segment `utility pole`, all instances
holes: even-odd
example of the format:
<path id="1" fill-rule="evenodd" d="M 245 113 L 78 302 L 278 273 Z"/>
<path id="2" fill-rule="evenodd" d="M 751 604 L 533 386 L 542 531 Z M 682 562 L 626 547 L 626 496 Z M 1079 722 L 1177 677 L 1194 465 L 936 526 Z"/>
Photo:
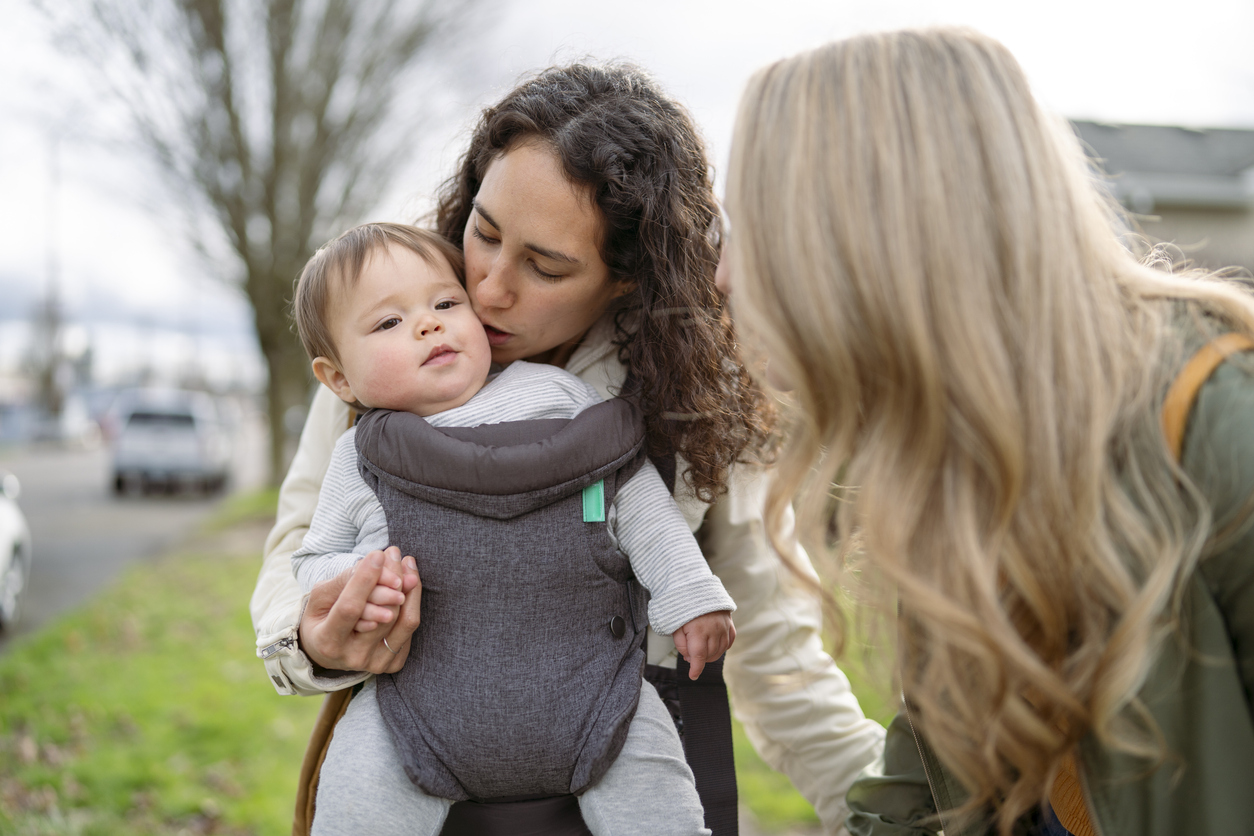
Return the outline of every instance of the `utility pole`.
<path id="1" fill-rule="evenodd" d="M 33 369 L 36 380 L 36 397 L 49 429 L 55 427 L 59 420 L 64 403 L 63 381 L 61 371 L 61 333 L 63 321 L 59 292 L 61 266 L 59 245 L 61 168 L 60 163 L 60 135 L 54 127 L 48 133 L 48 192 L 45 239 L 45 284 L 43 298 L 36 303 L 33 319 Z"/>

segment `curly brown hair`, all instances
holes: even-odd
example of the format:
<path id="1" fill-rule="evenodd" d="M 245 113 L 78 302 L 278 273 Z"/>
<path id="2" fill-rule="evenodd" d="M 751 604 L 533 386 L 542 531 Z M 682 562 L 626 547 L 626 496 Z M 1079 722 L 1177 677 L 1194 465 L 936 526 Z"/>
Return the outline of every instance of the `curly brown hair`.
<path id="1" fill-rule="evenodd" d="M 519 85 L 495 105 L 484 110 L 456 174 L 441 187 L 435 216 L 438 232 L 460 243 L 483 177 L 492 162 L 522 142 L 539 140 L 555 151 L 569 180 L 589 189 L 602 215 L 604 236 L 598 248 L 613 281 L 635 284 L 615 312 L 616 346 L 629 374 L 623 395 L 637 400 L 644 412 L 650 457 L 665 462 L 678 452 L 688 464 L 686 480 L 697 495 L 708 502 L 726 490 L 730 466 L 740 460 L 760 460 L 768 447 L 775 413 L 738 358 L 735 333 L 713 279 L 721 243 L 721 222 L 703 143 L 688 113 L 639 69 L 623 64 L 599 65 L 577 64 L 549 68 Z"/>

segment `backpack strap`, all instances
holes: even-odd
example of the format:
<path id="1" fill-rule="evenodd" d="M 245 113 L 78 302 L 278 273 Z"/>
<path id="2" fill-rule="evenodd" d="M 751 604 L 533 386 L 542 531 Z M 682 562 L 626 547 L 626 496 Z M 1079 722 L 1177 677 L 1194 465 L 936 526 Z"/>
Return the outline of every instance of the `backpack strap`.
<path id="1" fill-rule="evenodd" d="M 1244 334 L 1230 332 L 1213 339 L 1196 352 L 1184 366 L 1171 385 L 1166 396 L 1161 415 L 1163 432 L 1173 459 L 1180 463 L 1187 420 L 1200 389 L 1222 362 L 1232 354 L 1254 348 L 1254 339 Z"/>
<path id="2" fill-rule="evenodd" d="M 1234 353 L 1254 349 L 1254 340 L 1244 334 L 1232 332 L 1221 335 L 1205 344 L 1185 363 L 1168 389 L 1161 412 L 1163 435 L 1173 461 L 1181 463 L 1186 428 L 1193 406 L 1202 387 L 1222 362 Z M 1078 778 L 1079 768 L 1074 752 L 1069 752 L 1065 757 L 1050 795 L 1050 801 L 1056 815 L 1065 828 L 1076 836 L 1089 836 L 1096 833 Z"/>
<path id="3" fill-rule="evenodd" d="M 1075 748 L 1065 755 L 1049 794 L 1049 804 L 1056 818 L 1070 836 L 1099 836 L 1093 823 L 1092 816 L 1085 799 L 1083 789 L 1079 779 L 1079 768 Z"/>

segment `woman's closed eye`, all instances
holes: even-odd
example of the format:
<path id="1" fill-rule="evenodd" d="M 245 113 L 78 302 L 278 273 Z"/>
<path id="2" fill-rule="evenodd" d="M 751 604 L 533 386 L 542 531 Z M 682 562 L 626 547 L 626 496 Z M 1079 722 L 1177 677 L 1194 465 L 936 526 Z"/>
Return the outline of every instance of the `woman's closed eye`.
<path id="1" fill-rule="evenodd" d="M 471 232 L 472 236 L 479 240 L 489 244 L 495 244 L 499 243 L 499 239 L 490 237 L 483 232 L 480 228 L 477 219 L 471 226 Z"/>
<path id="2" fill-rule="evenodd" d="M 530 267 L 538 276 L 547 281 L 556 281 L 564 277 L 562 274 L 558 274 L 550 273 L 542 269 L 534 262 L 529 262 Z"/>

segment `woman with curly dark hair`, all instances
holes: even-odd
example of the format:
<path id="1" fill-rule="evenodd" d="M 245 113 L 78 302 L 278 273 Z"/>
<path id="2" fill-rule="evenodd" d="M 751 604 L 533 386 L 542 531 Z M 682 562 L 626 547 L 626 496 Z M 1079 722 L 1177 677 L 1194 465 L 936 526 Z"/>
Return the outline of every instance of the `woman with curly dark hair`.
<path id="1" fill-rule="evenodd" d="M 468 263 L 467 281 L 494 346 L 494 360 L 542 359 L 564 367 L 593 324 L 576 323 L 565 341 L 547 349 L 550 322 L 534 323 L 547 330 L 537 341 L 529 330 L 515 334 L 496 326 L 532 318 L 504 293 L 509 265 L 497 259 L 502 236 L 476 200 L 494 163 L 537 174 L 546 163 L 557 162 L 565 178 L 595 204 L 600 259 L 615 300 L 612 343 L 631 380 L 622 394 L 638 399 L 645 413 L 652 456 L 677 453 L 685 459 L 689 487 L 708 503 L 726 490 L 731 464 L 762 447 L 768 428 L 766 402 L 735 356 L 734 336 L 713 281 L 693 281 L 693 277 L 712 277 L 719 253 L 719 216 L 702 144 L 685 112 L 640 74 L 588 66 L 575 66 L 547 71 L 484 112 L 459 171 L 440 194 L 436 228 L 451 240 L 462 240 Z M 604 309 L 595 304 L 582 311 L 597 320 Z M 541 284 L 556 284 L 556 278 L 537 273 Z"/>
<path id="2" fill-rule="evenodd" d="M 737 641 L 726 657 L 725 673 L 733 703 L 760 753 L 793 780 L 832 832 L 843 832 L 844 794 L 857 772 L 880 752 L 884 730 L 863 716 L 845 678 L 821 647 L 819 600 L 768 544 L 761 519 L 765 480 L 759 460 L 770 441 L 769 405 L 736 357 L 735 337 L 713 280 L 721 238 L 705 148 L 687 113 L 638 70 L 622 66 L 573 65 L 548 69 L 520 85 L 483 113 L 458 172 L 440 192 L 435 226 L 465 252 L 467 290 L 489 336 L 495 363 L 524 359 L 561 366 L 595 386 L 603 396 L 633 397 L 645 413 L 649 455 L 673 483 L 677 499 L 713 570 L 736 601 Z M 288 560 L 305 535 L 335 439 L 349 424 L 348 408 L 328 392 L 319 391 L 281 494 L 279 511 L 251 607 L 260 655 L 280 693 L 313 694 L 349 688 L 370 675 L 399 670 L 419 619 L 420 583 L 396 552 L 362 560 L 352 574 L 318 587 L 302 602 Z M 681 664 L 670 639 L 649 634 L 647 660 L 663 681 Z M 798 550 L 787 561 L 808 573 L 808 559 Z M 377 588 L 380 577 L 401 587 L 390 594 Z"/>

